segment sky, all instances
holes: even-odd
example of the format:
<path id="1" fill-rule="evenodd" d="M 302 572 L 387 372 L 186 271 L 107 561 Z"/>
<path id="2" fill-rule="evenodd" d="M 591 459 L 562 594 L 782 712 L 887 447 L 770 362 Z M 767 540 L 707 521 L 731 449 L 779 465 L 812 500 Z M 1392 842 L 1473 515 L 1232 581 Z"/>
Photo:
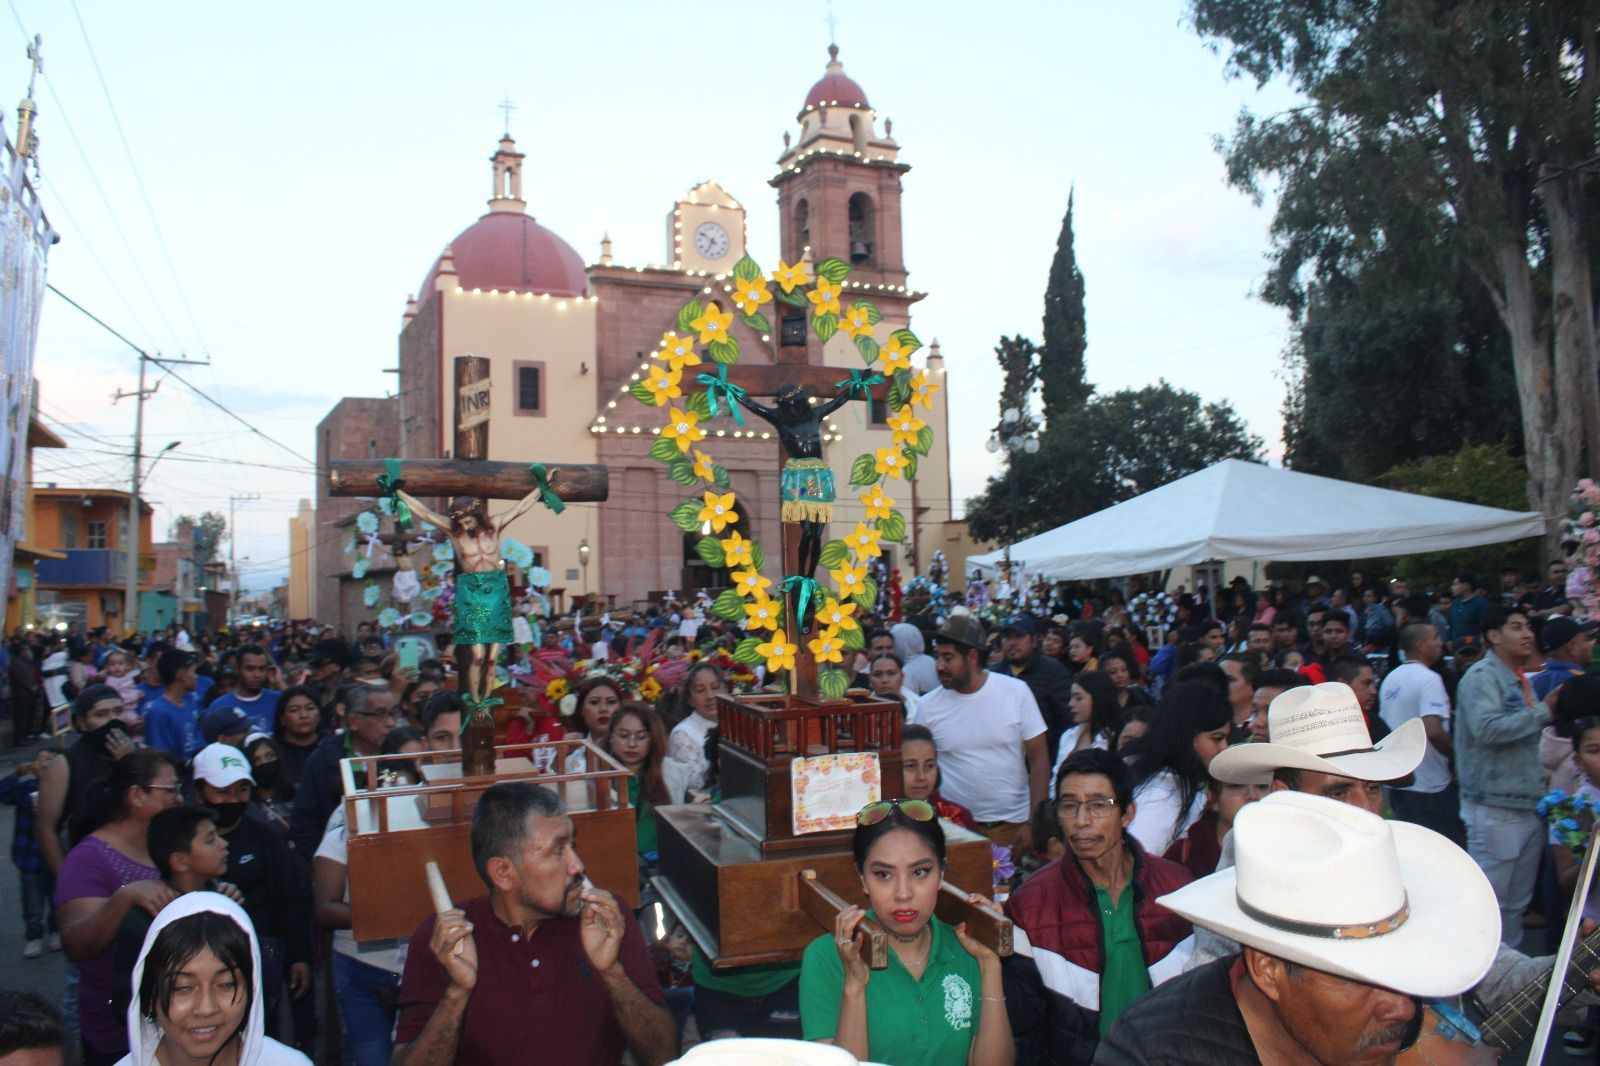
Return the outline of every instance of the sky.
<path id="1" fill-rule="evenodd" d="M 49 256 L 48 281 L 148 352 L 211 362 L 173 370 L 236 418 L 169 376 L 145 406 L 146 454 L 177 441 L 145 481 L 160 540 L 177 514 L 234 508 L 243 587 L 275 586 L 288 572 L 288 519 L 314 491 L 314 426 L 341 397 L 386 395 L 404 306 L 445 244 L 483 212 L 507 97 L 530 211 L 593 263 L 607 233 L 619 264 L 663 261 L 666 215 L 689 187 L 713 178 L 749 209 L 750 250 L 760 262 L 776 261 L 776 192 L 766 185 L 809 87 L 824 71 L 831 13 L 843 63 L 902 147 L 905 256 L 913 287 L 929 294 L 912 312 L 919 336 L 940 341 L 950 375 L 953 490 L 958 510 L 996 468 L 983 446 L 995 421 L 1000 375 L 991 350 L 1002 333 L 1040 337 L 1043 294 L 1070 188 L 1076 190 L 1076 254 L 1086 282 L 1087 377 L 1102 392 L 1166 380 L 1210 400 L 1230 400 L 1274 456 L 1281 453 L 1283 313 L 1252 298 L 1265 268 L 1270 211 L 1229 187 L 1214 144 L 1244 108 L 1271 111 L 1286 97 L 1225 76 L 1223 61 L 1188 26 L 1182 0 L 1011 2 L 978 7 L 941 0 L 814 0 L 744 7 L 615 0 L 603 4 L 358 2 L 255 5 L 94 0 L 8 0 L 0 18 L 0 101 L 20 98 L 28 80 L 23 35 L 42 34 L 45 72 L 37 91 L 42 198 L 61 240 Z M 37 454 L 37 482 L 127 488 L 134 403 L 110 397 L 137 387 L 136 352 L 53 294 L 43 308 L 36 361 L 44 414 L 72 448 Z"/>

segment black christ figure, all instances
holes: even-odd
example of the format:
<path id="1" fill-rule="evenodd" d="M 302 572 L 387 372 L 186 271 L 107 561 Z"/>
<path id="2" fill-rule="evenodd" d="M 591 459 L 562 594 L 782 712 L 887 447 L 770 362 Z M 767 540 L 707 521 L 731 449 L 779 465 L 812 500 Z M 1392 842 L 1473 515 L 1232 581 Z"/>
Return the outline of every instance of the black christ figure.
<path id="1" fill-rule="evenodd" d="M 767 407 L 746 395 L 739 398 L 742 405 L 771 424 L 777 431 L 787 457 L 781 475 L 781 522 L 799 524 L 801 530 L 797 576 L 812 577 L 818 563 L 826 527 L 831 520 L 835 493 L 833 472 L 823 458 L 822 424 L 824 419 L 849 401 L 853 392 L 847 389 L 826 402 L 813 404 L 814 394 L 809 387 L 786 385 L 776 390 L 775 406 Z"/>

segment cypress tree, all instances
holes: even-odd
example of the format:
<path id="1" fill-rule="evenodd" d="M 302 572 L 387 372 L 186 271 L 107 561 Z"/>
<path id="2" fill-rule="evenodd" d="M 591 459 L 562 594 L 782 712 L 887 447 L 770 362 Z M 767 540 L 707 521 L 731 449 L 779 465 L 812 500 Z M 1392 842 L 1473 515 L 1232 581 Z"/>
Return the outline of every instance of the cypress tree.
<path id="1" fill-rule="evenodd" d="M 1043 321 L 1043 341 L 1039 376 L 1042 387 L 1045 420 L 1082 405 L 1093 391 L 1085 373 L 1086 329 L 1084 305 L 1084 281 L 1075 259 L 1073 224 L 1074 195 L 1069 191 L 1069 202 L 1049 275 Z"/>

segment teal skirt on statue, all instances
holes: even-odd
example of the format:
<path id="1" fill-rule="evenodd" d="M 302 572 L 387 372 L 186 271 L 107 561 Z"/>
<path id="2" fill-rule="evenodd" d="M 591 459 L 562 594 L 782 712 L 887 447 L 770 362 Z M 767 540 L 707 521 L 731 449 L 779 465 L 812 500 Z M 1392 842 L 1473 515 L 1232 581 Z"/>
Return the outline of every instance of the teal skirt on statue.
<path id="1" fill-rule="evenodd" d="M 510 587 L 505 570 L 498 568 L 492 571 L 478 573 L 458 572 L 456 576 L 454 608 L 455 616 L 454 641 L 458 646 L 510 644 L 513 640 Z"/>

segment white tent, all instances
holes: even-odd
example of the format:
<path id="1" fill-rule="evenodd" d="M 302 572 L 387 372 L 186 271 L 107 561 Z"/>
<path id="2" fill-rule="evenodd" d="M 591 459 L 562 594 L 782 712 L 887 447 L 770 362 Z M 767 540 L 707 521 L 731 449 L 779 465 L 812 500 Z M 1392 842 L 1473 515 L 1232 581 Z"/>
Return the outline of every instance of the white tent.
<path id="1" fill-rule="evenodd" d="M 1012 545 L 1011 558 L 1032 577 L 1054 580 L 1114 577 L 1234 559 L 1292 561 L 1371 558 L 1477 546 L 1543 535 L 1546 520 L 1538 513 L 1511 511 L 1361 485 L 1238 460 L 1226 460 L 1137 497 Z M 1004 550 L 967 558 L 967 572 L 996 569 L 1005 557 Z"/>

